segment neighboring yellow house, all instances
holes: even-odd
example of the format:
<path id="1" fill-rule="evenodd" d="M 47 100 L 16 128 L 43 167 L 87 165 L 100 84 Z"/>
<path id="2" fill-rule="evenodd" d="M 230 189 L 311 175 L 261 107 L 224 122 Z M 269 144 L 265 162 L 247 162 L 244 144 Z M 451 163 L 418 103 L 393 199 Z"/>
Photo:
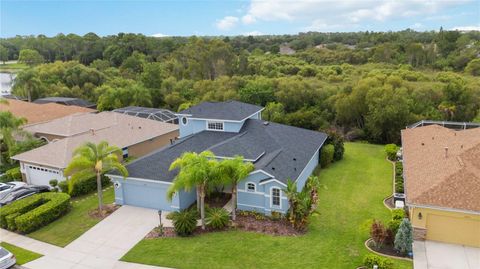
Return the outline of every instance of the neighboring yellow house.
<path id="1" fill-rule="evenodd" d="M 436 125 L 431 125 L 402 130 L 402 140 L 405 184 L 406 203 L 409 208 L 410 217 L 414 228 L 414 237 L 417 241 L 424 239 L 456 244 L 480 247 L 480 128 L 461 130 L 455 130 Z"/>

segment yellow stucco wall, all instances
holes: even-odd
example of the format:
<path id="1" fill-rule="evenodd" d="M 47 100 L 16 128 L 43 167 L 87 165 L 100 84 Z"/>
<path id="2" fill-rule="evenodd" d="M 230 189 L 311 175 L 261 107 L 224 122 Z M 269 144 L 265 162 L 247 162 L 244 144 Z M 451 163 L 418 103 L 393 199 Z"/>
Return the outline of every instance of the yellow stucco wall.
<path id="1" fill-rule="evenodd" d="M 431 240 L 449 243 L 480 247 L 480 214 L 473 214 L 425 208 L 417 207 L 410 207 L 410 214 L 413 228 L 417 228 L 426 229 L 426 239 Z M 421 213 L 422 217 L 420 220 L 418 214 Z"/>

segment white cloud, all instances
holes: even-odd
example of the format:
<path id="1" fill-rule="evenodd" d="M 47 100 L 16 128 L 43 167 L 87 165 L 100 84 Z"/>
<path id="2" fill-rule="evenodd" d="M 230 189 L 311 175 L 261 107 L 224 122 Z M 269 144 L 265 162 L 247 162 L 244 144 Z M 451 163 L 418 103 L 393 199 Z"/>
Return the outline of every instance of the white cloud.
<path id="1" fill-rule="evenodd" d="M 166 37 L 170 36 L 165 34 L 159 33 L 157 33 L 155 34 L 150 35 L 153 37 Z"/>
<path id="2" fill-rule="evenodd" d="M 423 29 L 424 27 L 425 26 L 421 23 L 419 23 L 417 22 L 410 26 L 411 29 Z"/>
<path id="3" fill-rule="evenodd" d="M 397 1 L 387 0 L 303 0 L 299 1 L 285 0 L 252 0 L 245 15 L 241 18 L 244 24 L 251 24 L 258 21 L 295 21 L 307 23 L 311 29 L 331 29 L 346 28 L 361 22 L 383 22 L 387 20 L 411 18 L 416 17 L 423 18 L 430 16 L 438 15 L 438 11 L 445 10 L 450 7 L 463 4 L 472 0 L 401 0 Z"/>
<path id="4" fill-rule="evenodd" d="M 257 36 L 264 35 L 264 33 L 255 30 L 255 31 L 248 32 L 241 34 L 244 36 Z"/>
<path id="5" fill-rule="evenodd" d="M 472 25 L 470 26 L 460 26 L 454 27 L 450 30 L 466 31 L 480 31 L 480 25 L 474 26 L 476 25 Z"/>
<path id="6" fill-rule="evenodd" d="M 239 21 L 240 20 L 236 17 L 232 16 L 227 16 L 220 20 L 217 20 L 216 25 L 218 29 L 226 31 L 227 30 L 229 30 L 235 26 Z"/>

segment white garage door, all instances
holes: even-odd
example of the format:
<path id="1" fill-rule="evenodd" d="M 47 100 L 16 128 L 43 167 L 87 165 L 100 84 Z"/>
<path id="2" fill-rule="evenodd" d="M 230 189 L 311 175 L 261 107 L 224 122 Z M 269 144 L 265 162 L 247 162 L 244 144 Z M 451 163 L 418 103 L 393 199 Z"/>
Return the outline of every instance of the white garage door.
<path id="1" fill-rule="evenodd" d="M 57 179 L 59 181 L 63 180 L 63 178 L 58 170 L 54 169 L 46 168 L 35 166 L 29 165 L 25 165 L 25 169 L 26 173 L 27 181 L 29 184 L 40 185 L 49 185 L 49 181 L 53 179 Z"/>

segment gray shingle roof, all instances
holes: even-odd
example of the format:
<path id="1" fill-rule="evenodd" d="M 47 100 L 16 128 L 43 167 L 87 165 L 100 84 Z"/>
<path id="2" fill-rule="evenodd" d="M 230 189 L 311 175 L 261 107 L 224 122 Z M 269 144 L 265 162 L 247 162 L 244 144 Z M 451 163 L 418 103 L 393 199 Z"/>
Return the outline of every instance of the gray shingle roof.
<path id="1" fill-rule="evenodd" d="M 275 123 L 265 124 L 262 120 L 248 119 L 239 133 L 204 131 L 181 139 L 169 146 L 137 160 L 127 165 L 130 177 L 172 182 L 178 171 L 167 171 L 170 164 L 184 152 L 201 152 L 209 149 L 217 156 L 230 157 L 241 155 L 248 159 L 255 160 L 254 164 L 257 170 L 261 169 L 283 182 L 287 182 L 287 179 L 297 179 L 300 174 L 320 146 L 325 142 L 327 135 L 323 133 Z"/>
<path id="2" fill-rule="evenodd" d="M 185 110 L 179 112 L 178 114 L 190 115 L 194 118 L 214 119 L 225 120 L 230 120 L 239 121 L 243 120 L 257 112 L 262 110 L 263 108 L 259 106 L 236 101 L 228 101 L 224 102 L 203 102 L 195 106 Z"/>
<path id="3" fill-rule="evenodd" d="M 61 97 L 47 97 L 45 98 L 36 99 L 33 103 L 41 104 L 50 103 L 54 103 L 66 105 L 73 105 L 82 107 L 93 108 L 97 106 L 95 104 L 85 100 L 79 98 Z"/>

